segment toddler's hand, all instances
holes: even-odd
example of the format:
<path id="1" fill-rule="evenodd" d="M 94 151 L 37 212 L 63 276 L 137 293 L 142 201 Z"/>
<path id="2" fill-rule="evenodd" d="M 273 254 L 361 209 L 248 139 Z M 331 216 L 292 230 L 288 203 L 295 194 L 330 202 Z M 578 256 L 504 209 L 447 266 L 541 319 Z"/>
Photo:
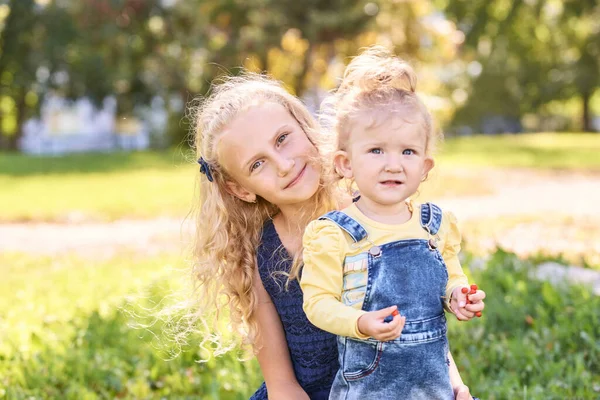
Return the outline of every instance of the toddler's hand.
<path id="1" fill-rule="evenodd" d="M 483 300 L 486 296 L 485 292 L 477 289 L 477 285 L 471 285 L 471 287 L 458 287 L 454 289 L 449 307 L 459 320 L 463 321 L 467 321 L 476 316 L 480 317 L 485 306 Z"/>
<path id="2" fill-rule="evenodd" d="M 400 336 L 406 321 L 406 317 L 399 314 L 397 310 L 397 306 L 393 306 L 376 311 L 369 312 L 361 316 L 358 320 L 358 329 L 362 334 L 367 335 L 377 340 L 384 341 L 388 341 L 396 339 Z M 386 322 L 386 317 L 393 316 L 390 322 Z"/>

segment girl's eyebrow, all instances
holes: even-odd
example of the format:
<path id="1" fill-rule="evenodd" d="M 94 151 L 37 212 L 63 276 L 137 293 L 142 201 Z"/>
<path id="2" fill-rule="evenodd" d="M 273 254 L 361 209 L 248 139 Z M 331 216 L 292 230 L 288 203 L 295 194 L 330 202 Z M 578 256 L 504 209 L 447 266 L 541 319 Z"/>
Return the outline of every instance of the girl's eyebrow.
<path id="1" fill-rule="evenodd" d="M 269 141 L 270 143 L 274 143 L 282 132 L 287 130 L 291 130 L 291 126 L 289 124 L 285 123 L 279 127 L 274 133 L 271 137 Z M 259 153 L 254 154 L 250 157 L 249 157 L 247 161 L 242 164 L 242 168 L 248 170 L 249 170 L 251 163 L 252 163 L 260 156 L 261 152 L 257 152 Z"/>

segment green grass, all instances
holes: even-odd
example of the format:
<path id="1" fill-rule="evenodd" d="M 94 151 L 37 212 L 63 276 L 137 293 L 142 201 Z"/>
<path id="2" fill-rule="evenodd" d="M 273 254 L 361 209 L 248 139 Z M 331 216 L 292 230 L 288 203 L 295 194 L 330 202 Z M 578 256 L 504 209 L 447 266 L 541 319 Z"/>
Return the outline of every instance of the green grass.
<path id="1" fill-rule="evenodd" d="M 158 341 L 149 331 L 129 328 L 130 324 L 145 321 L 131 318 L 129 314 L 122 311 L 127 304 L 126 297 L 146 293 L 148 297 L 137 300 L 140 306 L 150 306 L 181 286 L 173 278 L 173 267 L 181 268 L 182 261 L 177 257 L 167 255 L 149 259 L 126 253 L 106 261 L 93 261 L 71 256 L 35 257 L 18 254 L 0 254 L 0 264 L 3 276 L 0 287 L 0 398 L 15 399 L 103 399 L 108 398 L 149 399 L 194 397 L 201 399 L 246 399 L 262 380 L 256 362 L 240 363 L 234 353 L 203 363 L 195 362 L 200 358 L 197 337 L 191 337 L 187 351 L 171 361 L 167 360 L 170 351 L 176 351 L 176 344 L 163 340 Z M 153 326 L 153 331 L 160 334 L 161 324 Z"/>
<path id="2" fill-rule="evenodd" d="M 191 337 L 187 351 L 171 361 L 166 361 L 168 346 L 157 347 L 155 338 L 147 332 L 130 328 L 131 318 L 119 310 L 130 303 L 126 297 L 143 289 L 154 302 L 180 287 L 171 268 L 182 268 L 180 257 L 169 255 L 147 258 L 124 253 L 105 261 L 94 261 L 70 256 L 36 257 L 19 254 L 2 254 L 0 259 L 3 275 L 0 290 L 0 399 L 99 399 L 112 398 L 135 399 L 246 399 L 262 380 L 256 362 L 239 362 L 233 353 L 200 365 L 194 361 L 199 358 L 197 346 L 198 338 Z M 449 318 L 449 339 L 452 351 L 463 378 L 473 393 L 483 399 L 596 399 L 600 393 L 600 298 L 581 287 L 563 286 L 557 287 L 528 278 L 532 265 L 500 250 L 492 256 L 486 269 L 472 271 L 472 280 L 488 293 L 483 318 L 463 324 Z M 152 331 L 160 334 L 162 326 L 156 325 Z M 147 300 L 139 300 L 141 305 L 150 304 Z"/>
<path id="3" fill-rule="evenodd" d="M 552 169 L 571 170 L 600 171 L 600 134 L 550 133 L 541 133 L 537 134 L 526 134 L 491 136 L 478 136 L 450 138 L 440 148 L 440 158 L 444 165 L 504 167 L 516 168 Z"/>
<path id="4" fill-rule="evenodd" d="M 597 399 L 600 395 L 600 323 L 600 296 L 595 296 L 585 287 L 561 285 L 557 287 L 545 282 L 532 279 L 530 275 L 533 266 L 530 262 L 520 260 L 514 255 L 498 250 L 488 262 L 486 269 L 472 272 L 473 279 L 487 294 L 484 317 L 467 323 L 460 323 L 450 319 L 449 340 L 453 355 L 464 380 L 470 387 L 472 393 L 483 399 Z"/>
<path id="5" fill-rule="evenodd" d="M 29 221 L 112 220 L 122 218 L 150 218 L 158 215 L 180 217 L 188 213 L 193 203 L 198 169 L 191 156 L 186 158 L 181 151 L 99 154 L 83 154 L 60 157 L 40 157 L 6 154 L 0 154 L 0 203 L 2 207 L 0 222 Z M 527 135 L 481 136 L 448 139 L 444 144 L 438 158 L 438 166 L 434 171 L 432 182 L 427 182 L 422 191 L 425 199 L 445 196 L 485 194 L 490 192 L 489 185 L 477 177 L 453 176 L 453 168 L 475 167 L 526 168 L 589 171 L 600 171 L 600 135 L 588 134 L 531 134 Z"/>
<path id="6" fill-rule="evenodd" d="M 197 168 L 180 153 L 174 152 L 136 152 L 129 153 L 70 155 L 58 158 L 52 157 L 37 157 L 0 154 L 0 203 L 4 205 L 0 221 L 63 221 L 75 219 L 112 220 L 126 217 L 133 218 L 151 218 L 159 215 L 180 217 L 189 211 L 193 201 Z"/>

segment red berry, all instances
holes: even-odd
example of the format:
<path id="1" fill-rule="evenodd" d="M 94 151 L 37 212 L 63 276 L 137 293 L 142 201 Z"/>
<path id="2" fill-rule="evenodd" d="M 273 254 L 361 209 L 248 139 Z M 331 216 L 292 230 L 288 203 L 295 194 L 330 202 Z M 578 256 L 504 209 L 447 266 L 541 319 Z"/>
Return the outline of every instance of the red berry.
<path id="1" fill-rule="evenodd" d="M 473 284 L 470 286 L 471 290 L 471 294 L 472 294 L 476 292 L 478 288 L 476 284 Z"/>
<path id="2" fill-rule="evenodd" d="M 464 286 L 461 290 L 462 293 L 465 294 L 469 291 L 469 289 L 465 287 Z"/>
<path id="3" fill-rule="evenodd" d="M 481 317 L 482 316 L 482 312 L 479 311 L 474 314 L 478 317 Z"/>
<path id="4" fill-rule="evenodd" d="M 394 316 L 394 317 L 398 315 L 399 315 L 399 313 L 397 309 L 392 312 L 392 316 Z"/>

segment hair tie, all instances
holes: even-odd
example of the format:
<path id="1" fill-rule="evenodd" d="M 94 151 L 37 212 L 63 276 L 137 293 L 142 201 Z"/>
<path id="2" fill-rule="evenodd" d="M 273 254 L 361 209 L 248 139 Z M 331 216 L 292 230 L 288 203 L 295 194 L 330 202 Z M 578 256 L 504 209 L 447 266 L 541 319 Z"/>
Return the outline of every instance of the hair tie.
<path id="1" fill-rule="evenodd" d="M 213 182 L 213 178 L 210 165 L 202 158 L 204 157 L 200 157 L 197 161 L 200 165 L 200 172 L 206 175 L 207 178 L 209 182 Z"/>

